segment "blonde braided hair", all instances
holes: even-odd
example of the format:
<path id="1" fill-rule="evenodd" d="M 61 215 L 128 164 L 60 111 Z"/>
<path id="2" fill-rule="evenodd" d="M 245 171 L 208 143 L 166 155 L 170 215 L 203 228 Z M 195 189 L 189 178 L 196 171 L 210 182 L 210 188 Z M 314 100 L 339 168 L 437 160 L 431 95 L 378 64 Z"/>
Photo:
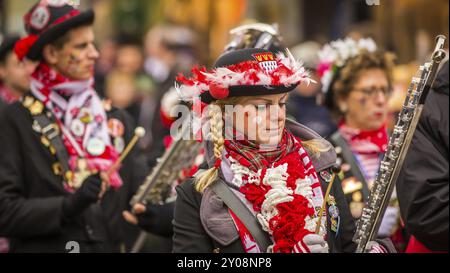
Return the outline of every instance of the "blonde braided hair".
<path id="1" fill-rule="evenodd" d="M 212 104 L 208 106 L 208 115 L 210 124 L 211 138 L 213 142 L 214 146 L 214 155 L 216 163 L 213 167 L 203 172 L 196 176 L 195 181 L 195 188 L 198 192 L 203 193 L 205 189 L 213 183 L 217 179 L 221 160 L 222 158 L 222 152 L 224 148 L 224 144 L 223 129 L 224 123 L 222 115 L 222 111 L 221 107 L 217 104 Z"/>

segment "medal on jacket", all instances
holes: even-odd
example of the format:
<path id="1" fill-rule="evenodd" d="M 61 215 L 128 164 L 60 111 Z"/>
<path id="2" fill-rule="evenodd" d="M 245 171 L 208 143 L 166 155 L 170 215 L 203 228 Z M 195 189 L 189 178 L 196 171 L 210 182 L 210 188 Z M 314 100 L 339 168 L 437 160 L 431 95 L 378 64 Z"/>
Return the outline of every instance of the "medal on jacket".
<path id="1" fill-rule="evenodd" d="M 345 195 L 361 190 L 363 187 L 362 183 L 352 176 L 343 180 L 341 184 L 342 184 L 343 191 Z"/>
<path id="2" fill-rule="evenodd" d="M 33 120 L 32 128 L 35 132 L 40 133 L 42 132 L 42 128 L 41 127 L 37 121 L 38 120 Z"/>
<path id="3" fill-rule="evenodd" d="M 76 165 L 75 169 L 73 173 L 73 176 L 69 184 L 72 188 L 77 189 L 81 186 L 85 179 L 93 173 L 89 170 L 87 160 L 84 158 L 78 158 L 76 161 Z"/>
<path id="4" fill-rule="evenodd" d="M 105 144 L 101 139 L 97 138 L 90 138 L 87 144 L 87 148 L 86 148 L 89 154 L 90 154 L 93 156 L 99 156 L 104 153 L 105 149 Z"/>
<path id="5" fill-rule="evenodd" d="M 41 114 L 44 108 L 44 106 L 41 101 L 36 100 L 29 108 L 30 113 L 33 115 L 37 115 Z"/>
<path id="6" fill-rule="evenodd" d="M 331 173 L 327 171 L 322 171 L 321 170 L 320 175 L 328 184 L 331 181 L 332 177 Z"/>
<path id="7" fill-rule="evenodd" d="M 29 109 L 34 102 L 35 100 L 33 97 L 29 96 L 25 96 L 23 99 L 22 103 L 24 107 L 28 109 L 28 107 Z"/>
<path id="8" fill-rule="evenodd" d="M 82 108 L 80 111 L 81 116 L 80 119 L 82 122 L 86 124 L 91 122 L 92 121 L 92 117 L 89 110 L 86 108 Z"/>
<path id="9" fill-rule="evenodd" d="M 124 134 L 125 129 L 123 124 L 120 120 L 112 118 L 108 120 L 108 131 L 111 136 L 115 138 L 122 137 Z"/>
<path id="10" fill-rule="evenodd" d="M 85 127 L 84 123 L 80 120 L 77 119 L 73 120 L 70 126 L 70 129 L 71 131 L 74 135 L 75 136 L 79 137 L 83 136 Z"/>
<path id="11" fill-rule="evenodd" d="M 122 153 L 122 151 L 123 151 L 125 147 L 125 143 L 123 138 L 121 137 L 115 137 L 113 143 L 114 141 L 114 146 L 116 150 L 118 153 Z"/>
<path id="12" fill-rule="evenodd" d="M 352 196 L 352 201 L 357 202 L 361 202 L 362 200 L 362 193 L 359 191 L 357 191 L 353 193 Z"/>
<path id="13" fill-rule="evenodd" d="M 38 100 L 35 100 L 33 97 L 29 96 L 25 96 L 22 101 L 22 105 L 29 110 L 29 111 L 33 116 L 41 114 L 44 109 L 44 106 L 42 102 Z"/>
<path id="14" fill-rule="evenodd" d="M 327 202 L 329 206 L 328 211 L 330 218 L 330 229 L 337 234 L 338 233 L 340 218 L 339 214 L 339 210 L 336 204 L 335 198 L 333 196 L 329 195 Z"/>

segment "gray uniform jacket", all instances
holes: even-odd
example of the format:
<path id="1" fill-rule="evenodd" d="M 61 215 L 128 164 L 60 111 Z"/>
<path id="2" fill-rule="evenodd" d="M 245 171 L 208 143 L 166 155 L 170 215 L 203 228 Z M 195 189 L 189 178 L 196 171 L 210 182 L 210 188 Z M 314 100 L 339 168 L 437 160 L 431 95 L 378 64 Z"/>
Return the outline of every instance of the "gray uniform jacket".
<path id="1" fill-rule="evenodd" d="M 202 194 L 195 190 L 193 177 L 177 187 L 177 199 L 175 207 L 174 222 L 173 251 L 184 253 L 206 253 L 210 252 L 239 253 L 244 251 L 238 232 L 225 204 L 212 190 L 208 189 Z M 356 245 L 351 241 L 355 230 L 355 224 L 350 212 L 339 180 L 336 175 L 330 194 L 335 200 L 334 210 L 337 206 L 337 213 L 327 213 L 327 237 L 330 252 L 354 252 Z M 291 121 L 287 121 L 286 127 L 302 140 L 321 139 L 324 145 L 329 145 L 330 149 L 316 157 L 311 156 L 315 168 L 319 175 L 323 192 L 327 190 L 328 182 L 323 178 L 332 173 L 330 169 L 336 162 L 336 153 L 329 143 L 313 131 L 302 125 Z M 209 153 L 208 144 L 206 158 L 210 158 Z M 330 204 L 327 204 L 327 212 L 330 208 Z M 220 177 L 225 180 L 221 172 Z"/>

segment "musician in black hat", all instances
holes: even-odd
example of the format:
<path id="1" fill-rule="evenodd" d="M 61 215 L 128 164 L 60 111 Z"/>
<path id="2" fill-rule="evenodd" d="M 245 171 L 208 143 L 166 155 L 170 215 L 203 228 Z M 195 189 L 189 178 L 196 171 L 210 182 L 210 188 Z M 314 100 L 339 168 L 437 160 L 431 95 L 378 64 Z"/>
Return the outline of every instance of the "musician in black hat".
<path id="1" fill-rule="evenodd" d="M 137 161 L 135 149 L 119 165 L 119 156 L 133 136 L 134 127 L 129 116 L 103 102 L 93 88 L 93 69 L 98 53 L 94 45 L 93 21 L 95 16 L 92 10 L 82 12 L 61 0 L 44 0 L 34 5 L 24 17 L 25 25 L 28 35 L 16 43 L 15 51 L 19 59 L 28 59 L 39 63 L 31 77 L 30 91 L 19 101 L 7 107 L 0 117 L 0 152 L 2 156 L 0 160 L 0 236 L 11 237 L 11 252 L 120 252 L 123 241 L 123 224 L 122 211 L 127 208 L 128 201 L 146 175 L 145 160 Z"/>
<path id="2" fill-rule="evenodd" d="M 24 93 L 28 91 L 30 82 L 29 78 L 34 67 L 33 63 L 28 61 L 24 62 L 19 61 L 13 50 L 15 43 L 21 38 L 17 35 L 7 35 L 4 37 L 0 37 L 0 109 L 7 105 L 17 101 Z"/>

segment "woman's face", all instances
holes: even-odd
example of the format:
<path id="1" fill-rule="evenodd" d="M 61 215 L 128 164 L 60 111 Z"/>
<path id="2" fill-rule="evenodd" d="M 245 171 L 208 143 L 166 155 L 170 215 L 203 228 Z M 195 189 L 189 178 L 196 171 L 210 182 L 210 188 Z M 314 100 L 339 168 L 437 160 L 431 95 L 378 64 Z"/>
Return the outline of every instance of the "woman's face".
<path id="1" fill-rule="evenodd" d="M 367 69 L 360 72 L 354 84 L 352 89 L 346 98 L 341 99 L 339 102 L 339 106 L 344 115 L 346 124 L 353 128 L 370 131 L 379 129 L 386 121 L 388 111 L 387 102 L 390 95 L 389 83 L 386 74 L 382 69 L 376 68 Z"/>
<path id="2" fill-rule="evenodd" d="M 285 106 L 288 96 L 287 92 L 284 94 L 278 94 L 255 97 L 247 97 L 234 108 L 233 120 L 234 128 L 239 132 L 243 133 L 248 140 L 255 141 L 260 145 L 275 146 L 280 142 L 285 125 L 286 111 Z"/>

